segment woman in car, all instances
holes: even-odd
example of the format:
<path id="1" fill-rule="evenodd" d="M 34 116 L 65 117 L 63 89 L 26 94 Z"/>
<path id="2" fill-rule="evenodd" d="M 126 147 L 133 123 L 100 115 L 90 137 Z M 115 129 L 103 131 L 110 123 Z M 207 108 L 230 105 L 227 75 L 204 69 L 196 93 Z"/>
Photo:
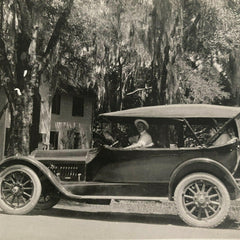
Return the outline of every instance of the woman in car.
<path id="1" fill-rule="evenodd" d="M 146 131 L 149 129 L 149 125 L 148 124 L 145 120 L 141 119 L 136 119 L 134 123 L 136 127 L 138 132 L 139 132 L 139 137 L 137 141 L 137 142 L 132 143 L 130 146 L 125 147 L 125 149 L 131 149 L 145 147 L 149 147 L 153 146 L 153 143 L 151 135 Z"/>

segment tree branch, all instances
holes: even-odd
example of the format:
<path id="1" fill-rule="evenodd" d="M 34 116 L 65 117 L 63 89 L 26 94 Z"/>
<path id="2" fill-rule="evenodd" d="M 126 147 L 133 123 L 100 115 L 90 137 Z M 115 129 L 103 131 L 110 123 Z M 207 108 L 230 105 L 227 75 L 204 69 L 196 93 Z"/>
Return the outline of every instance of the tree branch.
<path id="1" fill-rule="evenodd" d="M 23 33 L 24 33 L 28 36 L 29 40 L 31 38 L 31 34 L 32 26 L 31 27 L 32 18 L 30 12 L 29 7 L 26 1 L 24 0 L 17 0 L 17 4 L 18 4 L 20 10 L 20 14 L 22 21 L 22 25 L 21 29 Z"/>
<path id="2" fill-rule="evenodd" d="M 184 32 L 183 40 L 184 39 L 186 41 L 191 32 L 196 28 L 196 26 L 200 20 L 201 18 L 201 14 L 199 13 L 196 17 L 194 21 L 193 21 L 191 25 L 188 26 Z"/>
<path id="3" fill-rule="evenodd" d="M 0 112 L 0 120 L 2 116 L 8 107 L 8 101 L 4 106 Z"/>
<path id="4" fill-rule="evenodd" d="M 69 1 L 65 9 L 62 14 L 59 18 L 56 24 L 51 37 L 48 43 L 46 50 L 44 54 L 45 59 L 48 58 L 48 57 L 54 48 L 57 44 L 59 40 L 59 37 L 64 26 L 70 14 L 73 3 L 74 0 L 69 0 Z"/>

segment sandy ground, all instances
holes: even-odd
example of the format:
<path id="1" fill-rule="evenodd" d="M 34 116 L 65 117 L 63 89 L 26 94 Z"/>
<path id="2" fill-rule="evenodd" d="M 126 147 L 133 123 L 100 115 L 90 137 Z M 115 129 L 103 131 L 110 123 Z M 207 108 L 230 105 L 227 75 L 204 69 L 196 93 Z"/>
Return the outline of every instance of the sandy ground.
<path id="1" fill-rule="evenodd" d="M 163 203 L 157 202 L 138 202 L 138 203 L 126 201 L 117 202 L 113 201 L 109 206 L 101 205 L 94 205 L 74 203 L 70 203 L 66 201 L 61 201 L 55 208 L 45 211 L 33 211 L 30 215 L 20 216 L 13 216 L 4 214 L 0 211 L 0 240 L 41 240 L 46 239 L 55 240 L 96 239 L 188 239 L 240 239 L 240 227 L 238 211 L 239 205 L 234 203 L 230 212 L 230 216 L 222 225 L 215 229 L 204 229 L 188 227 L 182 222 L 176 214 L 175 208 L 173 204 L 168 202 Z"/>

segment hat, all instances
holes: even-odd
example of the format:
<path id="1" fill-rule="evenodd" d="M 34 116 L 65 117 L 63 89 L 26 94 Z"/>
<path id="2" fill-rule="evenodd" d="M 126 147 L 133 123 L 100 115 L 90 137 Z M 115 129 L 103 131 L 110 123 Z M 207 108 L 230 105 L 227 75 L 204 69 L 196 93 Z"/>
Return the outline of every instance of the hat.
<path id="1" fill-rule="evenodd" d="M 141 119 L 136 119 L 134 122 L 135 126 L 137 126 L 137 124 L 141 122 L 142 123 L 146 126 L 146 129 L 149 129 L 149 125 L 145 120 Z"/>

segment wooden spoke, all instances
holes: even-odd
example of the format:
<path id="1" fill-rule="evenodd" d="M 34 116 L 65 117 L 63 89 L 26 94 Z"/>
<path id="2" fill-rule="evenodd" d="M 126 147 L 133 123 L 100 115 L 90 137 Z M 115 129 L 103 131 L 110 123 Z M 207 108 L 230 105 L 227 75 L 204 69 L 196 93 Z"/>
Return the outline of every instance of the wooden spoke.
<path id="1" fill-rule="evenodd" d="M 216 213 L 216 210 L 212 207 L 210 205 L 208 206 L 211 210 L 212 211 L 215 213 Z"/>
<path id="2" fill-rule="evenodd" d="M 23 195 L 25 195 L 29 197 L 30 199 L 31 197 L 31 195 L 25 192 L 23 192 Z"/>
<path id="3" fill-rule="evenodd" d="M 12 184 L 16 184 L 16 183 L 12 176 L 11 175 L 10 180 L 14 183 Z"/>
<path id="4" fill-rule="evenodd" d="M 13 195 L 13 197 L 11 201 L 11 204 L 13 204 L 16 197 L 16 195 Z"/>
<path id="5" fill-rule="evenodd" d="M 32 187 L 23 187 L 23 190 L 32 190 L 34 188 Z"/>
<path id="6" fill-rule="evenodd" d="M 195 185 L 198 193 L 199 191 L 200 193 L 200 189 L 197 183 L 195 183 Z"/>
<path id="7" fill-rule="evenodd" d="M 209 214 L 206 208 L 205 207 L 204 211 L 206 215 L 207 218 L 209 218 Z"/>
<path id="8" fill-rule="evenodd" d="M 196 206 L 194 206 L 190 211 L 191 214 L 196 208 Z"/>
<path id="9" fill-rule="evenodd" d="M 5 200 L 9 199 L 12 195 L 13 197 L 13 194 L 11 192 L 9 195 L 5 197 Z"/>
<path id="10" fill-rule="evenodd" d="M 20 179 L 18 180 L 21 185 L 23 183 L 24 175 L 22 174 Z"/>
<path id="11" fill-rule="evenodd" d="M 207 190 L 206 194 L 207 193 L 208 195 L 213 188 L 213 186 L 212 186 Z"/>
<path id="12" fill-rule="evenodd" d="M 184 205 L 187 206 L 195 204 L 193 201 L 191 202 L 189 202 Z"/>
<path id="13" fill-rule="evenodd" d="M 24 204 L 27 202 L 25 198 L 24 199 L 23 195 L 21 195 L 22 201 L 23 199 Z"/>
<path id="14" fill-rule="evenodd" d="M 14 185 L 6 181 L 3 182 L 3 183 L 11 187 L 15 186 Z"/>
<path id="15" fill-rule="evenodd" d="M 198 215 L 197 214 L 198 219 L 201 219 L 202 212 L 202 208 L 199 208 Z"/>
<path id="16" fill-rule="evenodd" d="M 18 208 L 20 205 L 19 201 L 19 197 L 17 197 L 17 204 Z"/>
<path id="17" fill-rule="evenodd" d="M 210 203 L 216 205 L 220 205 L 220 203 L 216 201 L 210 201 Z"/>
<path id="18" fill-rule="evenodd" d="M 184 197 L 187 198 L 194 199 L 194 197 L 189 195 L 186 195 L 185 193 Z"/>
<path id="19" fill-rule="evenodd" d="M 210 198 L 219 197 L 219 195 L 217 194 L 213 194 L 208 196 Z"/>
<path id="20" fill-rule="evenodd" d="M 27 180 L 26 182 L 22 184 L 23 187 L 30 182 L 31 182 L 31 180 Z"/>
<path id="21" fill-rule="evenodd" d="M 192 192 L 193 194 L 197 194 L 196 193 L 193 189 L 192 190 L 190 186 L 188 189 L 188 190 Z"/>
<path id="22" fill-rule="evenodd" d="M 11 192 L 11 189 L 10 188 L 6 188 L 1 191 L 3 192 Z"/>

